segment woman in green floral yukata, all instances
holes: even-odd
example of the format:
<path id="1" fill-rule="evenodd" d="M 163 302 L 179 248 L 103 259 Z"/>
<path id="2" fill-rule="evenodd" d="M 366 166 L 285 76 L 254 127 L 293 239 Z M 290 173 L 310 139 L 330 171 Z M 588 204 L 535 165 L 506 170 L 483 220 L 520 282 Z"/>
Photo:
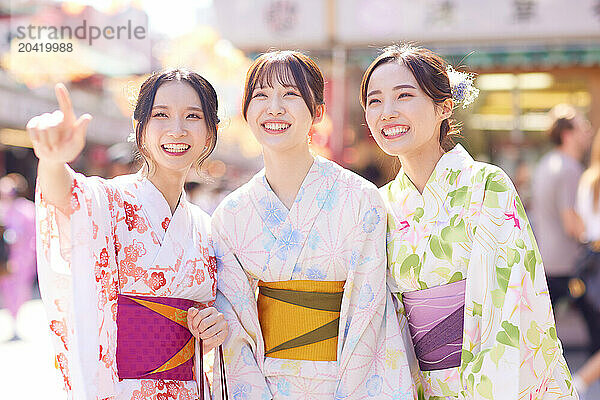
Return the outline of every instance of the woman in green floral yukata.
<path id="1" fill-rule="evenodd" d="M 388 262 L 390 274 L 389 285 L 396 295 L 399 315 L 415 351 L 413 376 L 419 388 L 419 399 L 577 399 L 556 332 L 542 261 L 524 208 L 511 181 L 503 171 L 495 166 L 474 161 L 461 145 L 454 145 L 448 136 L 458 131 L 451 117 L 455 104 L 468 105 L 477 95 L 472 75 L 452 69 L 441 57 L 427 49 L 405 45 L 388 47 L 366 70 L 361 85 L 361 99 L 370 131 L 383 151 L 399 158 L 403 167 L 395 179 L 380 189 L 388 208 Z"/>

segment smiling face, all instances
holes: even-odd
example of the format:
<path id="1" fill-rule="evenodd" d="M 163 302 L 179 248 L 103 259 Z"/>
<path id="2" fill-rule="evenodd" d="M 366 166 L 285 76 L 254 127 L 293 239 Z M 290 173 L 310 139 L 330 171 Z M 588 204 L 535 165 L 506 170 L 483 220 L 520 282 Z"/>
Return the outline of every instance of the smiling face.
<path id="1" fill-rule="evenodd" d="M 404 65 L 397 62 L 389 62 L 380 65 L 373 72 L 368 83 L 365 110 L 365 117 L 370 130 L 379 147 L 388 154 L 403 157 L 419 152 L 436 151 L 440 146 L 440 126 L 443 120 L 450 116 L 452 109 L 451 99 L 448 104 L 437 105 L 420 87 L 412 72 Z"/>
<path id="2" fill-rule="evenodd" d="M 159 176 L 168 173 L 176 173 L 187 174 L 189 169 L 205 150 L 205 147 L 208 143 L 208 129 L 204 116 L 200 99 L 196 92 L 189 84 L 179 81 L 171 81 L 163 84 L 158 88 L 150 115 L 143 137 L 143 143 L 146 150 L 156 167 L 155 174 Z"/>
<path id="3" fill-rule="evenodd" d="M 247 110 L 246 118 L 253 133 L 264 149 L 275 152 L 298 151 L 308 151 L 308 134 L 311 126 L 322 118 L 324 107 L 318 105 L 314 119 L 297 86 L 288 84 L 284 85 L 277 79 L 272 79 L 271 85 L 266 85 L 264 81 L 263 86 L 257 85 L 251 95 Z"/>

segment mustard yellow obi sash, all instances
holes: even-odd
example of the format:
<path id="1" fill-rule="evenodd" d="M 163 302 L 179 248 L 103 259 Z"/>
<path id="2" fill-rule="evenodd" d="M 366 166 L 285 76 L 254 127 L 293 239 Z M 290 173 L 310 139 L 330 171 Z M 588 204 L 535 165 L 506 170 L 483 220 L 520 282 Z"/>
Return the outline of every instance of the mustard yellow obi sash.
<path id="1" fill-rule="evenodd" d="M 258 309 L 259 319 L 265 343 L 265 355 L 269 357 L 288 359 L 320 361 L 336 361 L 339 319 L 343 293 L 344 281 L 329 281 L 292 280 L 276 282 L 259 282 Z"/>

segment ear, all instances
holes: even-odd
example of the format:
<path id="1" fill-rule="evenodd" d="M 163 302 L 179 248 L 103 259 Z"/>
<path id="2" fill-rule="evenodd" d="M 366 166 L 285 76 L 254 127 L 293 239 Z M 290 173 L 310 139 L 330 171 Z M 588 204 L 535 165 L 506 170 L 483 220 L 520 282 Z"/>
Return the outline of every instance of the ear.
<path id="1" fill-rule="evenodd" d="M 451 117 L 451 116 L 453 112 L 454 104 L 454 100 L 451 98 L 447 98 L 439 105 L 441 111 L 440 116 L 442 120 Z"/>
<path id="2" fill-rule="evenodd" d="M 322 104 L 317 106 L 313 120 L 313 125 L 322 122 L 323 119 L 325 114 L 326 108 L 325 104 Z"/>

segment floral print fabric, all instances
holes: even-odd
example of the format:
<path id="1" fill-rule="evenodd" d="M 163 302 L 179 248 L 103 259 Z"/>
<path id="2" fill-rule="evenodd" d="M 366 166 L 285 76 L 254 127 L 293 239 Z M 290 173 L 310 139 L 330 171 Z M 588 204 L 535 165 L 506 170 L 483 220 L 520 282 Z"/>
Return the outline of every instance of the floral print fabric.
<path id="1" fill-rule="evenodd" d="M 118 293 L 126 294 L 185 298 L 201 303 L 213 303 L 216 291 L 216 262 L 212 248 L 208 215 L 182 197 L 173 215 L 166 201 L 158 189 L 148 180 L 140 175 L 128 175 L 109 180 L 90 178 L 72 172 L 73 178 L 70 210 L 60 210 L 45 201 L 42 193 L 38 192 L 36 200 L 37 216 L 38 263 L 40 286 L 56 350 L 56 365 L 62 372 L 65 387 L 70 399 L 153 399 L 197 399 L 199 384 L 195 381 L 181 381 L 118 379 L 115 359 L 117 298 Z"/>
<path id="2" fill-rule="evenodd" d="M 461 145 L 442 156 L 421 195 L 402 170 L 394 180 L 380 190 L 388 206 L 388 240 L 387 248 L 391 287 L 398 300 L 398 310 L 405 329 L 406 322 L 402 305 L 402 293 L 428 288 L 466 279 L 463 344 L 460 367 L 427 372 L 419 371 L 416 363 L 412 363 L 414 379 L 419 383 L 419 397 L 427 399 L 572 399 L 577 398 L 556 332 L 542 261 L 524 208 L 511 181 L 503 171 L 494 166 L 474 161 Z"/>

